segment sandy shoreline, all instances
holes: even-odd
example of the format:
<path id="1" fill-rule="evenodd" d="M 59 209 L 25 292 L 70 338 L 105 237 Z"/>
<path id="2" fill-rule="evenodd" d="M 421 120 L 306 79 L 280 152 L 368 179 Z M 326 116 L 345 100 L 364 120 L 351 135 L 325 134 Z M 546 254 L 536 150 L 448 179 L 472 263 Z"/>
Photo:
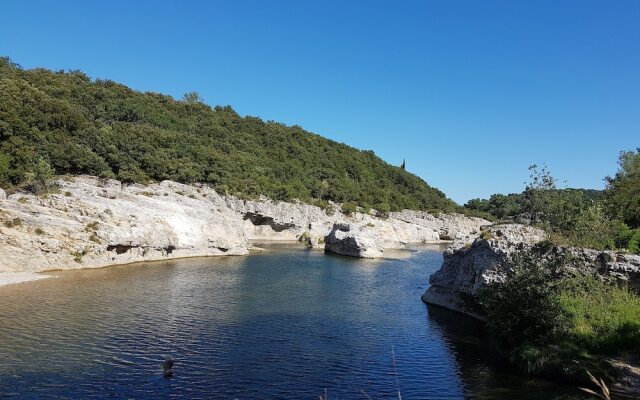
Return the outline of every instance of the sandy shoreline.
<path id="1" fill-rule="evenodd" d="M 27 272 L 0 272 L 0 287 L 2 286 L 20 283 L 38 280 L 48 278 L 55 277 L 52 275 L 47 275 L 39 273 Z"/>

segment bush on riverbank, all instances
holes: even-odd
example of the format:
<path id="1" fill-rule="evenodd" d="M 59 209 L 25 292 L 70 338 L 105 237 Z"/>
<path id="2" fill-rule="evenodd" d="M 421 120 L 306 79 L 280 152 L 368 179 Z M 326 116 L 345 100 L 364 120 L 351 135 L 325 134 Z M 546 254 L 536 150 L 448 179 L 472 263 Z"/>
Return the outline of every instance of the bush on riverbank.
<path id="1" fill-rule="evenodd" d="M 562 269 L 564 262 L 562 258 L 547 257 L 535 263 L 530 253 L 516 255 L 509 263 L 509 272 L 505 282 L 491 284 L 479 292 L 479 304 L 487 318 L 488 328 L 498 351 L 527 374 L 559 376 L 577 381 L 587 381 L 586 370 L 597 372 L 599 376 L 607 376 L 606 364 L 600 361 L 606 356 L 626 354 L 640 351 L 640 296 L 625 288 L 613 286 L 593 277 L 563 276 Z"/>

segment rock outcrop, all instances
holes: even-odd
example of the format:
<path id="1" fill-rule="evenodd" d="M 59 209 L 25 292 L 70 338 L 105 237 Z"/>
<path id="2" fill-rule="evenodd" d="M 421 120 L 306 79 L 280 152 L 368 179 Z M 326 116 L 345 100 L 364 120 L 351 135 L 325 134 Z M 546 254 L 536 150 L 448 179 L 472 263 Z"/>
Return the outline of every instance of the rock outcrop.
<path id="1" fill-rule="evenodd" d="M 410 242 L 437 243 L 450 238 L 460 238 L 475 234 L 487 221 L 455 214 L 435 216 L 424 212 L 408 211 L 392 213 L 385 219 L 362 213 L 343 214 L 336 203 L 331 211 L 303 203 L 276 202 L 265 198 L 257 200 L 244 200 L 229 196 L 222 196 L 205 185 L 186 185 L 168 181 L 146 185 L 126 185 L 116 181 L 87 176 L 56 180 L 59 191 L 39 196 L 17 192 L 3 199 L 4 191 L 0 191 L 0 252 L 3 256 L 0 266 L 0 272 L 36 272 L 49 270 L 82 268 L 184 257 L 247 254 L 251 241 L 280 240 L 293 241 L 305 236 L 313 248 L 325 248 L 324 240 L 336 224 L 347 224 L 352 233 L 376 243 L 368 248 L 402 248 Z M 373 251 L 351 252 L 355 256 L 378 254 Z"/>
<path id="2" fill-rule="evenodd" d="M 224 206 L 224 202 L 213 190 L 183 185 L 168 181 L 148 186 L 136 185 L 124 186 L 118 181 L 83 177 L 68 181 L 58 181 L 59 193 L 40 197 L 15 193 L 0 203 L 1 217 L 4 223 L 0 235 L 0 250 L 3 255 L 1 271 L 25 272 L 92 267 L 171 258 L 228 254 L 247 254 L 248 243 L 243 231 L 242 222 L 235 213 Z"/>
<path id="3" fill-rule="evenodd" d="M 374 233 L 379 243 L 383 248 L 400 249 L 409 243 L 439 243 L 476 235 L 482 226 L 490 223 L 484 219 L 467 217 L 459 214 L 447 214 L 433 215 L 425 212 L 406 210 L 399 212 L 391 212 L 387 218 L 379 218 L 371 214 L 357 213 L 346 215 L 341 212 L 339 205 L 333 204 L 331 209 L 323 209 L 319 207 L 302 203 L 277 202 L 264 198 L 257 200 L 243 200 L 228 196 L 226 200 L 227 206 L 243 218 L 245 235 L 251 240 L 296 240 L 303 236 L 308 239 L 314 248 L 323 249 L 325 237 L 331 232 L 335 224 L 347 224 L 355 231 L 367 226 L 367 231 Z"/>
<path id="4" fill-rule="evenodd" d="M 550 246 L 543 252 L 531 252 L 535 245 L 546 239 L 545 233 L 540 229 L 518 224 L 504 224 L 485 227 L 480 236 L 472 242 L 461 240 L 456 242 L 445 251 L 442 267 L 429 278 L 431 285 L 422 297 L 425 302 L 441 306 L 470 315 L 478 317 L 468 305 L 469 298 L 475 296 L 479 289 L 490 283 L 504 280 L 509 266 L 508 260 L 516 253 L 524 251 L 536 257 L 560 257 L 564 260 L 562 273 L 573 275 L 596 275 L 605 280 L 622 283 L 634 287 L 640 287 L 640 256 L 587 249 L 558 246 Z"/>
<path id="5" fill-rule="evenodd" d="M 364 258 L 379 258 L 383 256 L 383 249 L 374 231 L 367 226 L 360 226 L 354 229 L 349 225 L 345 224 L 335 224 L 331 232 L 325 238 L 325 251 L 341 255 Z"/>

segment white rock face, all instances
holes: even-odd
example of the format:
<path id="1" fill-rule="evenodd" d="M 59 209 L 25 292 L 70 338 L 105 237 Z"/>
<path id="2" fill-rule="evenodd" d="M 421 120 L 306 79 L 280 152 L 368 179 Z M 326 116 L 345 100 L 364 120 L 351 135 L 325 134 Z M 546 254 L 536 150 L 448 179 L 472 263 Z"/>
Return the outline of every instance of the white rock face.
<path id="1" fill-rule="evenodd" d="M 490 223 L 484 219 L 467 217 L 459 214 L 442 214 L 437 216 L 424 212 L 407 210 L 390 213 L 388 218 L 383 219 L 367 214 L 357 213 L 347 216 L 338 210 L 329 213 L 316 206 L 299 203 L 276 202 L 266 199 L 258 201 L 245 201 L 234 198 L 226 198 L 226 204 L 233 210 L 243 215 L 245 234 L 250 240 L 296 240 L 306 233 L 314 248 L 324 248 L 324 239 L 332 230 L 335 224 L 349 225 L 355 233 L 366 227 L 366 233 L 374 236 L 381 247 L 392 249 L 403 249 L 407 243 L 437 243 L 474 236 L 479 232 L 481 227 Z"/>
<path id="2" fill-rule="evenodd" d="M 336 224 L 325 240 L 325 251 L 332 253 L 353 257 L 366 258 L 379 258 L 383 256 L 383 249 L 374 230 L 366 226 L 360 226 L 353 230 L 350 225 L 342 224 Z"/>
<path id="3" fill-rule="evenodd" d="M 533 246 L 547 238 L 543 230 L 519 224 L 505 224 L 485 227 L 481 237 L 476 238 L 472 243 L 462 240 L 456 242 L 444 252 L 444 261 L 441 268 L 432 275 L 429 280 L 431 285 L 422 297 L 425 302 L 441 306 L 473 316 L 477 316 L 465 305 L 465 299 L 476 295 L 479 289 L 490 283 L 504 281 L 511 256 L 519 251 L 529 251 Z M 562 272 L 571 275 L 597 275 L 603 279 L 614 282 L 622 282 L 636 288 L 640 287 L 640 256 L 587 249 L 557 246 L 553 246 L 543 254 L 532 253 L 537 257 L 568 256 Z"/>
<path id="4" fill-rule="evenodd" d="M 147 186 L 135 185 L 125 187 L 115 180 L 102 181 L 91 177 L 82 177 L 67 181 L 59 181 L 60 193 L 43 197 L 15 194 L 0 203 L 1 218 L 4 223 L 0 235 L 1 271 L 25 272 L 92 267 L 182 257 L 236 254 L 246 254 L 248 245 L 242 229 L 242 221 L 219 200 L 219 196 L 212 190 L 167 182 Z"/>
<path id="5" fill-rule="evenodd" d="M 249 240 L 296 240 L 306 233 L 314 248 L 324 248 L 324 239 L 336 223 L 348 224 L 353 232 L 365 231 L 378 248 L 402 248 L 409 242 L 436 243 L 448 238 L 470 236 L 488 221 L 456 215 L 434 216 L 424 212 L 406 211 L 392 214 L 385 220 L 359 213 L 347 217 L 338 210 L 332 213 L 311 205 L 271 201 L 267 199 L 248 201 L 222 196 L 206 186 L 185 185 L 169 181 L 147 185 L 124 185 L 117 181 L 82 176 L 58 181 L 60 192 L 40 197 L 17 193 L 0 200 L 0 272 L 36 272 L 50 270 L 96 267 L 142 261 L 162 260 L 183 257 L 248 254 Z"/>

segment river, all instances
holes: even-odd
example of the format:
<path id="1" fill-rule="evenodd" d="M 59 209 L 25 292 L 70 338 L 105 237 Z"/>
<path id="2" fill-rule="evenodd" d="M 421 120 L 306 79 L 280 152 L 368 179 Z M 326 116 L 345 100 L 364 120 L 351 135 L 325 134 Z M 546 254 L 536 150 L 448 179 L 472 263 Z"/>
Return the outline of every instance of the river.
<path id="1" fill-rule="evenodd" d="M 404 399 L 563 399 L 576 394 L 575 389 L 517 376 L 492 362 L 482 326 L 466 317 L 421 303 L 420 297 L 428 285 L 428 277 L 442 262 L 442 246 L 424 246 L 385 260 L 363 260 L 329 255 L 290 245 L 270 245 L 265 252 L 245 256 L 189 259 L 53 273 L 54 278 L 0 288 L 0 398 L 132 398 L 317 399 L 326 393 L 327 399 L 398 399 L 398 391 Z M 173 378 L 162 377 L 162 361 L 169 356 L 175 360 Z"/>

